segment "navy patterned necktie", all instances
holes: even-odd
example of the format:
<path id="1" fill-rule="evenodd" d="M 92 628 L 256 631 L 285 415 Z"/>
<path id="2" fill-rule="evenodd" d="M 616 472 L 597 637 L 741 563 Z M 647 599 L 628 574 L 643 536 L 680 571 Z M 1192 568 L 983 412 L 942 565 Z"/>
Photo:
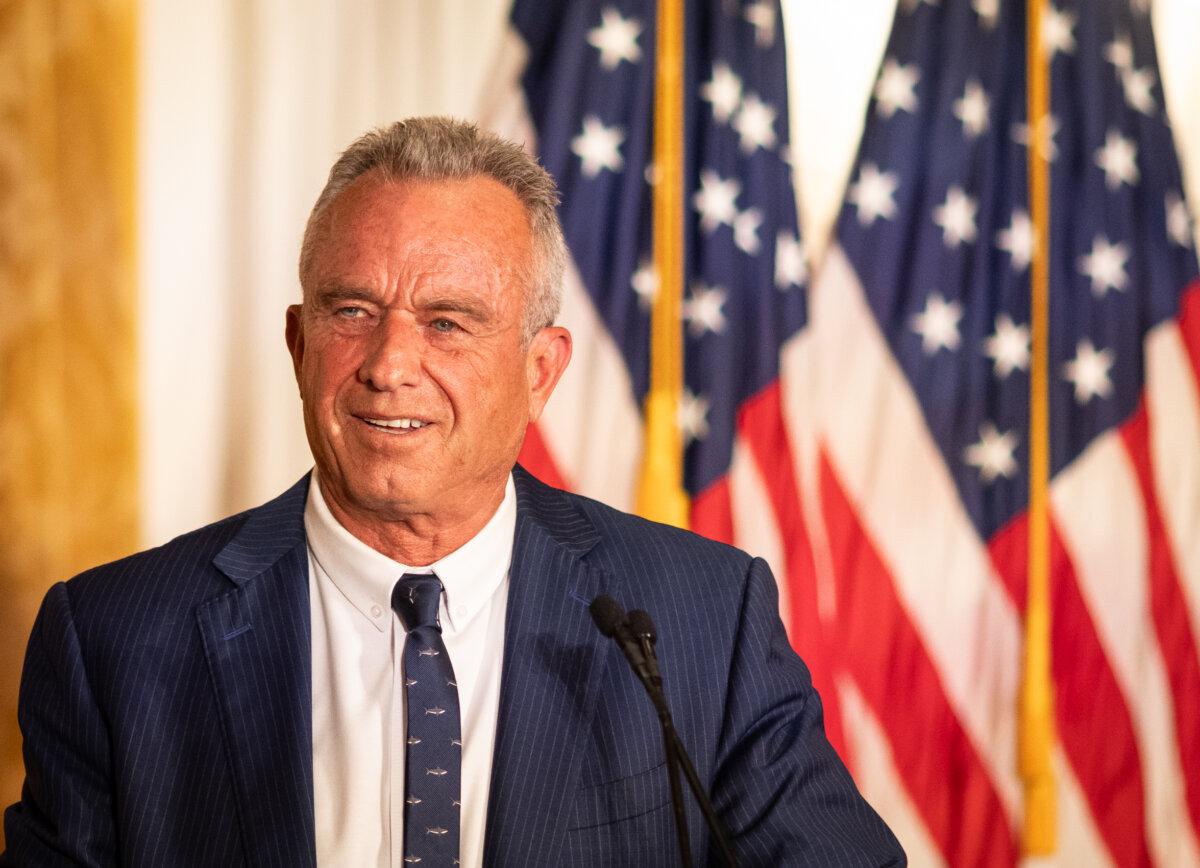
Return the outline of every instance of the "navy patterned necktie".
<path id="1" fill-rule="evenodd" d="M 407 714 L 407 731 L 405 764 L 404 863 L 426 866 L 459 865 L 461 753 L 462 749 L 458 692 L 452 666 L 441 635 L 438 611 L 442 586 L 435 574 L 405 574 L 392 590 L 392 607 L 408 631 L 403 653 Z"/>

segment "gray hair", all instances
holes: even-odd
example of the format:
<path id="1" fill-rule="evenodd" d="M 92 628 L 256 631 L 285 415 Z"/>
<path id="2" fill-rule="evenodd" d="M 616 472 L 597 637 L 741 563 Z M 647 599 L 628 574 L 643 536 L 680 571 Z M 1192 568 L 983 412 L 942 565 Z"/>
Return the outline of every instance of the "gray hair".
<path id="1" fill-rule="evenodd" d="M 336 161 L 307 221 L 298 267 L 302 285 L 314 255 L 321 217 L 336 197 L 359 177 L 371 171 L 380 171 L 391 181 L 463 179 L 478 176 L 490 177 L 512 191 L 525 207 L 533 239 L 531 271 L 527 278 L 523 333 L 526 346 L 539 329 L 553 324 L 560 310 L 566 254 L 565 244 L 556 208 L 560 198 L 553 177 L 522 147 L 464 121 L 440 117 L 423 117 L 404 120 L 366 133 L 350 145 Z"/>

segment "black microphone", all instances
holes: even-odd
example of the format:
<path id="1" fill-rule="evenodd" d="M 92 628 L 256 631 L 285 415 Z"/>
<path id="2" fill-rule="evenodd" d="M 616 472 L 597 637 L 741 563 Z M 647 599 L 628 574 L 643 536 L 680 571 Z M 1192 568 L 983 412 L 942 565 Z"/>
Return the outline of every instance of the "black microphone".
<path id="1" fill-rule="evenodd" d="M 606 637 L 614 638 L 622 625 L 626 620 L 625 612 L 618 602 L 609 595 L 600 595 L 589 604 L 589 611 L 599 631 Z"/>
<path id="2" fill-rule="evenodd" d="M 639 609 L 635 609 L 628 612 L 627 622 L 628 628 L 637 642 L 642 653 L 646 660 L 646 666 L 651 679 L 657 688 L 661 690 L 662 682 L 654 647 L 657 639 L 654 623 L 648 613 Z"/>
<path id="3" fill-rule="evenodd" d="M 654 698 L 654 687 L 651 682 L 651 672 L 648 666 L 646 657 L 639 642 L 629 628 L 625 611 L 618 602 L 608 595 L 600 595 L 594 599 L 589 606 L 589 610 L 597 627 L 603 635 L 615 639 L 635 672 L 651 694 L 652 701 Z"/>

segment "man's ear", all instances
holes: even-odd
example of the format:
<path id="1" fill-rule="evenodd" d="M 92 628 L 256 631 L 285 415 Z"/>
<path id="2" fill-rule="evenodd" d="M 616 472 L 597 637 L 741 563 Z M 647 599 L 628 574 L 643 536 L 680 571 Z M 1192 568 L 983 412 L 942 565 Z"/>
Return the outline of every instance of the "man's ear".
<path id="1" fill-rule="evenodd" d="M 304 351 L 304 338 L 302 318 L 303 308 L 301 304 L 294 304 L 287 307 L 285 315 L 285 339 L 288 350 L 292 358 L 294 371 L 298 384 L 300 379 L 300 374 Z"/>
<path id="2" fill-rule="evenodd" d="M 541 329 L 534 337 L 527 352 L 527 376 L 530 390 L 529 421 L 534 422 L 538 420 L 546 403 L 570 360 L 572 352 L 572 337 L 568 330 L 558 325 Z"/>

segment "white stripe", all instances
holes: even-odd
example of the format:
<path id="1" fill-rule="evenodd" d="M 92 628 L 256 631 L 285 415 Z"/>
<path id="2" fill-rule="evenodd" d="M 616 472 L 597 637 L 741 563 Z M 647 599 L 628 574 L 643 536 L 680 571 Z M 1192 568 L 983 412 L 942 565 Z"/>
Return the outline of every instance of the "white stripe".
<path id="1" fill-rule="evenodd" d="M 924 822 L 903 785 L 901 775 L 895 766 L 889 742 L 882 727 L 849 677 L 835 679 L 850 753 L 854 760 L 854 777 L 862 795 L 885 820 L 905 850 L 910 866 L 945 866 L 945 859 L 926 829 Z"/>
<path id="2" fill-rule="evenodd" d="M 623 357 L 597 313 L 573 263 L 569 261 L 565 281 L 563 307 L 559 322 L 570 330 L 574 339 L 574 356 L 545 409 L 540 424 L 549 449 L 573 490 L 629 512 L 634 508 L 637 474 L 642 445 L 642 424 Z"/>
<path id="3" fill-rule="evenodd" d="M 1113 431 L 1094 441 L 1070 466 L 1057 475 L 1051 487 L 1051 499 L 1064 544 L 1075 567 L 1080 588 L 1133 721 L 1143 772 L 1150 849 L 1159 865 L 1200 865 L 1200 851 L 1184 803 L 1183 778 L 1178 762 L 1171 693 L 1149 608 L 1148 561 L 1144 513 L 1137 479 L 1119 434 Z"/>
<path id="4" fill-rule="evenodd" d="M 829 625 L 836 620 L 836 591 L 832 557 L 821 510 L 821 498 L 819 486 L 819 429 L 816 405 L 818 394 L 812 374 L 814 361 L 814 329 L 806 328 L 782 346 L 780 364 L 781 403 L 792 446 L 794 466 L 803 517 L 807 528 L 814 565 L 818 609 L 821 620 Z"/>
<path id="5" fill-rule="evenodd" d="M 739 435 L 735 440 L 729 475 L 731 504 L 735 544 L 752 555 L 765 559 L 775 576 L 779 591 L 779 605 L 781 616 L 791 636 L 793 627 L 790 621 L 790 584 L 783 544 L 773 505 L 768 495 L 758 466 L 753 458 L 749 445 Z"/>
<path id="6" fill-rule="evenodd" d="M 887 346 L 866 303 L 861 284 L 839 246 L 830 249 L 811 296 L 811 325 L 816 337 L 817 414 L 825 446 L 858 515 L 890 569 L 897 590 L 941 676 L 948 699 L 988 771 L 1011 822 L 1015 822 L 1021 793 L 1016 771 L 1016 710 L 1021 632 L 1019 618 L 994 571 L 986 551 L 959 501 L 957 490 L 926 427 L 916 399 Z"/>
<path id="7" fill-rule="evenodd" d="M 1200 489 L 1200 412 L 1197 405 L 1198 387 L 1178 326 L 1173 321 L 1155 329 L 1146 340 L 1147 370 L 1146 387 L 1150 426 L 1150 447 L 1155 485 L 1166 532 L 1188 610 L 1193 640 L 1200 643 L 1200 499 L 1196 494 Z"/>
<path id="8" fill-rule="evenodd" d="M 634 509 L 637 474 L 642 445 L 642 423 L 625 362 L 618 346 L 600 318 L 573 261 L 568 259 L 564 280 L 562 311 L 558 320 L 573 336 L 573 357 L 544 410 L 538 425 L 556 466 L 572 490 L 626 511 Z M 493 85 L 484 96 L 484 124 L 511 139 L 524 142 L 527 150 L 536 154 L 536 132 L 519 82 L 528 52 L 521 36 L 511 26 L 506 34 Z"/>

